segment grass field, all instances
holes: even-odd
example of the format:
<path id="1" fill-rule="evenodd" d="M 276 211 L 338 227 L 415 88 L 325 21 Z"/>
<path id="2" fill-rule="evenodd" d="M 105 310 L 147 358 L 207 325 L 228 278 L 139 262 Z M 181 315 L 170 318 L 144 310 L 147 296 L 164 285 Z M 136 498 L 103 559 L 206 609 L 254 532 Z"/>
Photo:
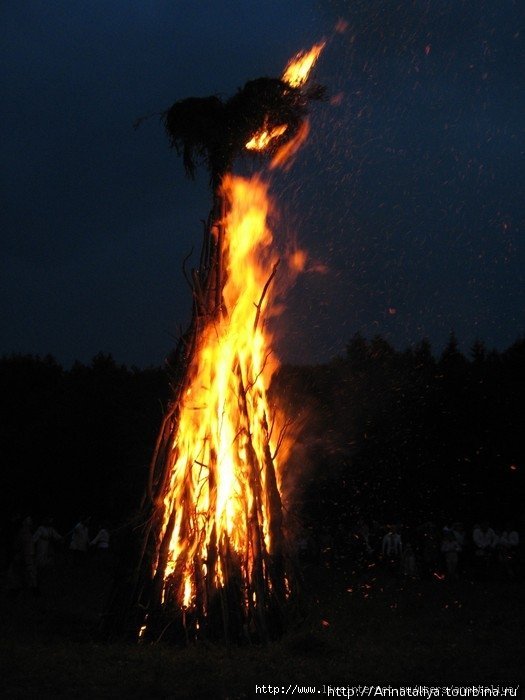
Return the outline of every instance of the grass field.
<path id="1" fill-rule="evenodd" d="M 161 644 L 144 646 L 97 642 L 96 628 L 112 581 L 90 566 L 83 572 L 73 572 L 62 565 L 43 582 L 41 597 L 35 598 L 24 592 L 14 601 L 2 594 L 0 609 L 0 697 L 13 698 L 255 698 L 256 684 L 284 687 L 315 686 L 317 696 L 330 684 L 343 686 L 372 685 L 518 684 L 524 675 L 525 661 L 523 634 L 525 595 L 523 581 L 410 581 L 382 576 L 368 587 L 339 573 L 317 571 L 310 583 L 312 593 L 307 616 L 279 641 L 266 646 L 230 648 L 202 643 L 182 649 Z"/>

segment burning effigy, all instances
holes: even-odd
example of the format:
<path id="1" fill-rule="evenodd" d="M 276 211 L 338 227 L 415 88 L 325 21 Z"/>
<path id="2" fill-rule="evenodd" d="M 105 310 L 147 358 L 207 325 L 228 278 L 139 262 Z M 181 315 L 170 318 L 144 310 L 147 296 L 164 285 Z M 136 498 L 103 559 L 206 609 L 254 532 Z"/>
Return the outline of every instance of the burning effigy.
<path id="1" fill-rule="evenodd" d="M 282 611 L 293 589 L 286 563 L 280 478 L 287 447 L 287 418 L 268 403 L 267 391 L 277 363 L 271 349 L 272 339 L 264 320 L 272 299 L 272 283 L 279 264 L 267 218 L 272 206 L 267 183 L 259 174 L 247 179 L 233 174 L 234 159 L 245 152 L 269 156 L 272 168 L 285 164 L 308 134 L 308 102 L 323 97 L 323 89 L 309 80 L 310 72 L 325 44 L 318 44 L 293 58 L 280 78 L 253 79 L 225 103 L 215 96 L 180 100 L 163 114 L 166 132 L 190 176 L 200 162 L 209 169 L 214 202 L 204 233 L 199 265 L 189 273 L 193 299 L 192 321 L 173 355 L 173 395 L 158 436 L 141 511 L 140 534 L 132 583 L 127 588 L 125 606 L 133 611 L 131 626 L 140 640 L 155 640 L 165 636 L 181 639 L 209 638 L 267 640 L 281 633 Z M 123 598 L 116 596 L 116 606 L 122 618 Z"/>

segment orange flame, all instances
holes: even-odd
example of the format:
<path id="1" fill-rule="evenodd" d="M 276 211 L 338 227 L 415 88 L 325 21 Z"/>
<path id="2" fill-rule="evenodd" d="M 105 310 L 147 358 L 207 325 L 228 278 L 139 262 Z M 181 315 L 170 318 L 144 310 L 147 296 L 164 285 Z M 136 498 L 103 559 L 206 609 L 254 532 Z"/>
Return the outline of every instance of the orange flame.
<path id="1" fill-rule="evenodd" d="M 267 126 L 260 131 L 256 133 L 246 145 L 247 150 L 256 150 L 261 151 L 265 149 L 272 140 L 284 134 L 287 129 L 287 125 L 280 125 L 268 131 Z"/>
<path id="2" fill-rule="evenodd" d="M 310 130 L 309 123 L 306 119 L 301 125 L 294 137 L 282 145 L 273 158 L 270 167 L 272 170 L 279 167 L 288 170 L 293 163 L 293 158 L 307 138 Z"/>
<path id="3" fill-rule="evenodd" d="M 325 41 L 315 45 L 308 51 L 299 52 L 288 64 L 283 74 L 282 79 L 292 87 L 302 87 L 307 80 L 313 67 L 325 45 Z"/>
<path id="4" fill-rule="evenodd" d="M 270 296 L 261 297 L 268 278 L 268 271 L 278 262 L 271 248 L 273 238 L 266 222 L 270 207 L 266 183 L 255 177 L 249 180 L 227 174 L 222 190 L 231 207 L 225 223 L 226 235 L 227 282 L 224 288 L 224 300 L 229 316 L 213 321 L 203 330 L 199 349 L 190 368 L 190 380 L 182 402 L 177 435 L 171 447 L 172 460 L 170 481 L 164 501 L 164 520 L 161 537 L 165 535 L 171 516 L 175 519 L 164 580 L 176 573 L 182 576 L 178 597 L 182 607 L 189 607 L 196 596 L 195 560 L 210 561 L 210 549 L 213 542 L 219 547 L 228 547 L 238 560 L 245 576 L 250 577 L 254 563 L 250 548 L 250 522 L 256 501 L 260 500 L 260 525 L 264 540 L 263 547 L 271 554 L 271 505 L 268 498 L 268 447 L 272 457 L 277 451 L 277 440 L 284 421 L 280 416 L 271 414 L 265 391 L 278 364 L 268 350 L 272 338 L 262 323 L 254 324 L 255 316 L 263 314 L 269 302 Z M 215 570 L 207 573 L 213 577 L 215 586 L 223 586 L 227 575 L 218 557 Z"/>

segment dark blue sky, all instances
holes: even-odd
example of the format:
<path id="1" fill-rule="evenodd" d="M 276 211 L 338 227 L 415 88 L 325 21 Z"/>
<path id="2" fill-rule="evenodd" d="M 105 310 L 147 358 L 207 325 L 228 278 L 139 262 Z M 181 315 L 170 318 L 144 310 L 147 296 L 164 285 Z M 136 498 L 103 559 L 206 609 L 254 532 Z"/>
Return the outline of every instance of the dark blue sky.
<path id="1" fill-rule="evenodd" d="M 0 352 L 50 353 L 67 366 L 76 358 L 86 362 L 99 351 L 111 352 L 117 361 L 142 366 L 161 363 L 188 319 L 191 300 L 181 274 L 181 260 L 200 241 L 201 223 L 211 205 L 204 172 L 196 183 L 185 180 L 180 160 L 169 148 L 160 122 L 154 117 L 135 132 L 131 125 L 137 117 L 169 107 L 176 99 L 218 93 L 228 97 L 252 77 L 279 75 L 291 54 L 330 34 L 338 16 L 349 24 L 346 35 L 334 37 L 320 61 L 315 75 L 341 103 L 316 105 L 312 111 L 312 138 L 289 174 L 274 176 L 273 194 L 283 211 L 276 237 L 294 236 L 328 272 L 305 274 L 289 294 L 286 311 L 277 324 L 280 354 L 289 361 L 323 361 L 341 352 L 353 333 L 382 334 L 399 348 L 428 337 L 439 352 L 453 328 L 466 350 L 475 338 L 502 349 L 525 332 L 524 241 L 525 10 L 519 1 L 365 0 L 178 2 L 16 1 L 1 6 L 2 227 L 0 266 Z"/>

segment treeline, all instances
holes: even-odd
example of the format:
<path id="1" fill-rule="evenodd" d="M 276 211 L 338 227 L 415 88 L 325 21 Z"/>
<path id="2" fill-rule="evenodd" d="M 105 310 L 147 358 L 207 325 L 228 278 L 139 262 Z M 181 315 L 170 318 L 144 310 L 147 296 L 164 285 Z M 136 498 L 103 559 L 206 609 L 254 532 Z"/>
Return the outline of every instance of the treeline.
<path id="1" fill-rule="evenodd" d="M 0 359 L 0 452 L 3 464 L 0 502 L 3 513 L 31 514 L 37 518 L 52 514 L 65 528 L 87 514 L 117 522 L 126 517 L 138 504 L 146 470 L 169 393 L 168 381 L 164 371 L 158 368 L 139 370 L 117 365 L 110 355 L 98 354 L 89 365 L 75 363 L 70 370 L 64 370 L 52 357 L 14 356 Z"/>
<path id="2" fill-rule="evenodd" d="M 285 502 L 289 513 L 314 526 L 347 529 L 360 517 L 379 521 L 472 520 L 486 517 L 495 520 L 522 518 L 524 497 L 524 429 L 525 341 L 520 339 L 504 352 L 489 351 L 478 341 L 467 356 L 460 352 L 454 336 L 438 359 L 426 341 L 406 351 L 396 351 L 380 336 L 369 341 L 357 335 L 349 343 L 345 355 L 321 366 L 283 366 L 273 381 L 271 395 L 294 421 L 292 456 L 284 477 Z M 66 526 L 84 515 L 110 519 L 116 525 L 138 507 L 154 442 L 170 392 L 168 375 L 159 367 L 141 370 L 118 365 L 110 355 L 99 354 L 87 365 L 77 363 L 66 371 L 52 357 L 10 356 L 0 359 L 0 452 L 3 464 L 0 503 L 4 515 L 30 513 L 38 518 L 50 514 Z"/>
<path id="3" fill-rule="evenodd" d="M 403 352 L 395 351 L 381 336 L 368 341 L 357 334 L 348 345 L 345 356 L 316 367 L 282 367 L 275 383 L 275 394 L 286 397 L 287 413 L 297 416 L 297 450 L 284 480 L 292 492 L 302 491 L 301 516 L 314 525 L 324 523 L 345 529 L 361 517 L 369 521 L 406 523 L 459 521 L 471 522 L 488 517 L 492 522 L 523 519 L 525 451 L 524 434 L 525 340 L 520 339 L 503 352 L 488 351 L 482 342 L 475 342 L 467 357 L 460 352 L 454 334 L 439 358 L 434 357 L 427 341 Z"/>

